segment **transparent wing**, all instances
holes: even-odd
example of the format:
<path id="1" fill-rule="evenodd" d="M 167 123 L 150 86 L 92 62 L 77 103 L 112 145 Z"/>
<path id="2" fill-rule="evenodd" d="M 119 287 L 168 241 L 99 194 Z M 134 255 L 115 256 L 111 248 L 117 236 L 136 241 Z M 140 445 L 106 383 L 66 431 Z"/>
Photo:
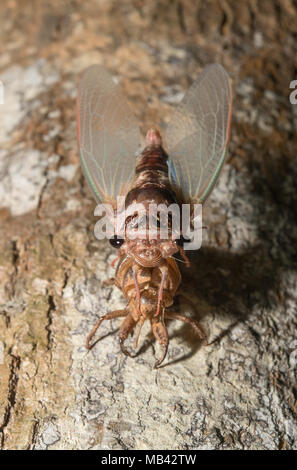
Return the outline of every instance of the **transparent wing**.
<path id="1" fill-rule="evenodd" d="M 232 103 L 232 94 L 228 76 L 222 65 L 213 64 L 206 67 L 200 74 L 198 78 L 192 85 L 175 111 L 167 128 L 165 135 L 169 156 L 169 173 L 171 181 L 174 187 L 181 192 L 186 201 L 203 203 L 209 195 L 214 186 L 224 162 L 226 154 L 230 128 Z"/>
<path id="2" fill-rule="evenodd" d="M 132 181 L 136 162 L 135 154 L 140 143 L 140 133 L 138 125 L 126 101 L 110 75 L 104 68 L 98 65 L 90 66 L 84 73 L 79 85 L 77 104 L 77 132 L 82 166 L 88 182 L 97 201 L 115 201 L 118 195 L 124 195 Z"/>

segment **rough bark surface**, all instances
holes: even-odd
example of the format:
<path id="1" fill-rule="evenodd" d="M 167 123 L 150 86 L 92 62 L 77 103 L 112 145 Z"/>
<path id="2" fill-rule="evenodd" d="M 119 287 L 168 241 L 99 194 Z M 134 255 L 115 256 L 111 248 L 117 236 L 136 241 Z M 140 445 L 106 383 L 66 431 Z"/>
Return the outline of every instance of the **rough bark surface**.
<path id="1" fill-rule="evenodd" d="M 296 143 L 297 105 L 289 104 L 290 80 L 297 79 L 296 56 L 297 10 L 294 0 L 240 2 L 233 0 L 198 2 L 190 0 L 145 2 L 141 0 L 72 2 L 32 1 L 0 2 L 0 78 L 4 86 L 4 102 L 0 108 L 0 447 L 7 449 L 296 449 L 296 296 L 297 196 Z M 121 355 L 116 334 L 120 320 L 101 325 L 101 339 L 88 354 L 84 347 L 86 336 L 99 315 L 124 305 L 122 294 L 113 287 L 102 287 L 103 281 L 114 274 L 110 263 L 116 255 L 109 245 L 94 238 L 94 205 L 79 167 L 75 131 L 75 99 L 78 74 L 88 65 L 100 62 L 119 79 L 144 131 L 153 124 L 165 125 L 175 104 L 204 65 L 212 62 L 222 62 L 233 79 L 234 109 L 229 160 L 204 214 L 205 230 L 202 249 L 191 257 L 191 269 L 182 268 L 184 295 L 195 304 L 196 311 L 182 298 L 176 300 L 180 311 L 199 319 L 209 333 L 210 346 L 202 348 L 189 328 L 175 322 L 169 323 L 170 345 L 166 365 L 157 371 L 152 370 L 155 350 L 147 328 L 142 337 L 142 348 L 136 360 Z"/>

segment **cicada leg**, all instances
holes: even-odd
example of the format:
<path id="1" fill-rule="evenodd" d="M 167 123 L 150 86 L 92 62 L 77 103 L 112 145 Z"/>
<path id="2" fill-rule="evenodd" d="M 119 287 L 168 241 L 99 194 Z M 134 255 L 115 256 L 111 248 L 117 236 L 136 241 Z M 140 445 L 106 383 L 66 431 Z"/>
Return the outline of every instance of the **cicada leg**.
<path id="1" fill-rule="evenodd" d="M 140 315 L 140 299 L 141 301 L 140 290 L 139 285 L 137 279 L 137 273 L 135 269 L 132 269 L 132 273 L 134 282 L 136 295 L 137 303 L 137 307 L 138 315 Z"/>
<path id="2" fill-rule="evenodd" d="M 104 320 L 110 320 L 114 318 L 123 317 L 127 316 L 128 312 L 124 309 L 120 310 L 116 310 L 107 314 L 100 318 L 94 326 L 87 338 L 86 343 L 86 349 L 91 349 L 90 342 L 101 324 Z"/>
<path id="3" fill-rule="evenodd" d="M 132 331 L 137 323 L 134 319 L 131 313 L 125 319 L 122 324 L 120 328 L 119 335 L 119 340 L 121 349 L 124 354 L 131 357 L 131 355 L 124 345 L 124 343 L 128 336 Z"/>
<path id="4" fill-rule="evenodd" d="M 120 254 L 118 257 L 114 259 L 111 263 L 111 266 L 114 267 L 115 263 L 118 261 L 120 261 L 118 260 L 122 257 L 121 256 Z"/>
<path id="5" fill-rule="evenodd" d="M 165 318 L 178 320 L 186 323 L 190 324 L 201 340 L 203 340 L 207 345 L 207 338 L 206 334 L 203 329 L 196 320 L 187 317 L 178 313 L 174 312 L 165 312 Z"/>
<path id="6" fill-rule="evenodd" d="M 102 287 L 106 287 L 111 286 L 115 284 L 115 278 L 113 277 L 111 278 L 110 278 L 102 282 Z"/>
<path id="7" fill-rule="evenodd" d="M 183 247 L 182 249 L 180 246 L 179 251 L 186 264 L 186 267 L 189 268 L 190 266 L 190 262 L 183 249 Z"/>
<path id="8" fill-rule="evenodd" d="M 166 270 L 162 270 L 162 273 L 161 282 L 158 294 L 158 299 L 157 308 L 155 313 L 155 317 L 158 317 L 159 315 L 161 304 L 163 296 L 163 291 L 165 283 L 166 280 L 168 276 L 168 271 L 166 267 Z"/>
<path id="9" fill-rule="evenodd" d="M 154 365 L 154 369 L 157 369 L 161 364 L 164 360 L 166 356 L 169 342 L 168 333 L 166 327 L 164 323 L 164 314 L 160 317 L 155 317 L 151 318 L 151 322 L 152 330 L 154 335 L 161 347 L 162 353 L 160 359 L 157 360 Z"/>

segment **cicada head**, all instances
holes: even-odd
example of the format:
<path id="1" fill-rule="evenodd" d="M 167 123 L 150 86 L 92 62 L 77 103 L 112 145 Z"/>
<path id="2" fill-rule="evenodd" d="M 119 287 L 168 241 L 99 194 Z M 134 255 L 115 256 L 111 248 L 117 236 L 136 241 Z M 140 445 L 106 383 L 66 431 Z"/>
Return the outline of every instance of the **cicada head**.
<path id="1" fill-rule="evenodd" d="M 151 240 L 147 239 L 135 239 L 133 240 L 128 240 L 126 243 L 127 254 L 134 258 L 135 262 L 145 267 L 155 267 L 160 265 L 163 260 L 171 256 L 179 250 L 179 249 L 175 241 L 171 240 L 161 240 L 155 239 Z"/>
<path id="2" fill-rule="evenodd" d="M 155 267 L 161 264 L 163 260 L 171 256 L 180 249 L 171 228 L 171 221 L 166 220 L 162 223 L 162 217 L 153 217 L 145 210 L 127 218 L 126 222 L 125 241 L 121 248 L 121 252 L 127 254 L 133 258 L 135 262 L 145 267 Z"/>

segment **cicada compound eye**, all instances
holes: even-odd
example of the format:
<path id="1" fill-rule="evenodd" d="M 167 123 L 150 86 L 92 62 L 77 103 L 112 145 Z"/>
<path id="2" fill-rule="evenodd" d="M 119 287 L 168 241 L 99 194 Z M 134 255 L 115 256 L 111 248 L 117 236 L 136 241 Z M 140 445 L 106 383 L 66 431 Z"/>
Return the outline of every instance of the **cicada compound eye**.
<path id="1" fill-rule="evenodd" d="M 116 235 L 109 240 L 109 241 L 112 247 L 113 246 L 115 248 L 119 248 L 123 245 L 124 241 L 125 240 L 116 236 L 118 235 Z"/>

